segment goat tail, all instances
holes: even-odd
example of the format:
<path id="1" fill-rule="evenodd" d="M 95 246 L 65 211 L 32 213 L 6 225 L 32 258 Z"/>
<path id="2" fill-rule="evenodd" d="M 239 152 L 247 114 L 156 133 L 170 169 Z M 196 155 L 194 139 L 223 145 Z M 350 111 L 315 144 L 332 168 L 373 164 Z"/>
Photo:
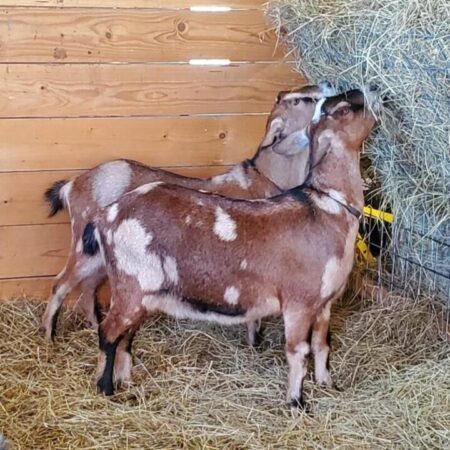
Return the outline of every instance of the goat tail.
<path id="1" fill-rule="evenodd" d="M 67 184 L 66 180 L 55 181 L 51 187 L 47 189 L 44 195 L 45 200 L 49 203 L 50 208 L 49 217 L 53 216 L 59 211 L 65 208 L 66 206 L 64 202 L 63 198 L 61 194 L 61 189 Z"/>
<path id="2" fill-rule="evenodd" d="M 98 253 L 99 249 L 99 243 L 97 238 L 98 234 L 95 224 L 92 221 L 86 224 L 84 229 L 82 238 L 83 248 L 83 253 L 90 256 L 93 256 Z"/>

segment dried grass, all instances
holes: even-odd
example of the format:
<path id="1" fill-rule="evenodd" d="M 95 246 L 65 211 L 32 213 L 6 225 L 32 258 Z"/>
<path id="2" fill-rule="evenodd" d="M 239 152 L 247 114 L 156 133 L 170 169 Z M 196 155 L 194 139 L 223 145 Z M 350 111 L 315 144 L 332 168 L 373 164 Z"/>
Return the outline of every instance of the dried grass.
<path id="1" fill-rule="evenodd" d="M 402 288 L 411 288 L 407 295 L 413 295 L 420 289 L 441 297 L 446 302 L 450 297 L 450 98 L 450 2 L 446 0 L 280 0 L 269 2 L 268 15 L 282 36 L 288 41 L 295 52 L 298 69 L 314 81 L 328 79 L 341 89 L 360 86 L 366 83 L 376 83 L 384 97 L 389 99 L 379 129 L 365 149 L 372 161 L 376 174 L 380 177 L 384 202 L 393 210 L 396 220 L 393 230 L 394 250 L 394 269 Z"/>
<path id="2" fill-rule="evenodd" d="M 14 449 L 185 449 L 189 448 L 226 449 L 327 449 L 448 448 L 450 444 L 450 352 L 438 330 L 441 324 L 441 309 L 431 301 L 413 302 L 392 296 L 377 302 L 348 299 L 334 308 L 332 321 L 333 341 L 332 372 L 342 392 L 321 390 L 308 378 L 305 388 L 311 411 L 310 415 L 294 413 L 284 405 L 287 366 L 284 359 L 281 321 L 273 319 L 267 323 L 263 347 L 255 351 L 244 344 L 242 327 L 227 328 L 163 318 L 147 323 L 138 335 L 135 344 L 134 386 L 119 391 L 111 400 L 96 394 L 93 381 L 95 371 L 97 339 L 93 331 L 82 329 L 72 312 L 65 311 L 61 318 L 60 338 L 54 345 L 47 345 L 37 330 L 43 307 L 25 299 L 0 303 L 0 431 Z"/>

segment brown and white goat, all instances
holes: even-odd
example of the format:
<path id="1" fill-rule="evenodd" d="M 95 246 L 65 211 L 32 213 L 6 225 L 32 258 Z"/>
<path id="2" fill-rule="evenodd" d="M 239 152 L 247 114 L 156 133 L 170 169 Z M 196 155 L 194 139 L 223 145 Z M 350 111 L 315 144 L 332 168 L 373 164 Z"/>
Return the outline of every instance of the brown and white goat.
<path id="1" fill-rule="evenodd" d="M 83 312 L 91 326 L 96 326 L 97 322 L 94 312 L 94 301 L 96 289 L 103 281 L 106 275 L 102 260 L 98 255 L 86 255 L 82 253 L 82 234 L 86 224 L 93 220 L 100 209 L 117 200 L 126 192 L 146 183 L 154 181 L 162 181 L 195 189 L 200 189 L 236 198 L 265 198 L 278 194 L 284 189 L 290 188 L 302 183 L 306 175 L 309 153 L 308 143 L 305 137 L 305 130 L 315 114 L 320 113 L 320 105 L 325 97 L 333 94 L 330 83 L 325 82 L 318 85 L 305 87 L 289 92 L 285 91 L 280 93 L 268 120 L 264 139 L 256 155 L 250 160 L 243 161 L 224 174 L 206 180 L 180 176 L 163 170 L 152 168 L 131 160 L 116 160 L 101 164 L 71 181 L 56 182 L 45 194 L 51 205 L 53 214 L 64 206 L 68 209 L 72 226 L 72 243 L 66 266 L 57 277 L 52 290 L 52 294 L 43 317 L 42 323 L 47 339 L 54 337 L 58 313 L 67 294 L 78 285 L 81 285 L 81 294 L 78 304 L 79 309 Z M 253 345 L 258 334 L 259 324 L 248 323 L 248 342 Z M 289 117 L 285 114 L 289 108 Z"/>
<path id="2" fill-rule="evenodd" d="M 373 92 L 364 97 L 362 91 L 350 91 L 344 94 L 327 99 L 322 107 L 323 117 L 311 131 L 311 167 L 306 184 L 266 200 L 237 200 L 158 182 L 143 185 L 125 195 L 105 209 L 86 227 L 84 252 L 100 253 L 104 259 L 112 293 L 110 310 L 99 326 L 99 342 L 100 350 L 97 387 L 109 396 L 114 390 L 113 381 L 128 380 L 131 374 L 130 342 L 141 323 L 150 315 L 162 312 L 178 318 L 192 318 L 227 324 L 249 323 L 270 315 L 282 313 L 285 327 L 287 361 L 290 368 L 287 400 L 297 406 L 303 406 L 302 387 L 307 368 L 306 358 L 312 348 L 315 358 L 315 375 L 317 382 L 331 387 L 332 381 L 327 366 L 329 348 L 326 340 L 332 302 L 343 292 L 353 264 L 354 246 L 364 199 L 362 181 L 359 168 L 359 154 L 363 142 L 374 126 L 376 120 L 365 102 L 375 105 Z"/>

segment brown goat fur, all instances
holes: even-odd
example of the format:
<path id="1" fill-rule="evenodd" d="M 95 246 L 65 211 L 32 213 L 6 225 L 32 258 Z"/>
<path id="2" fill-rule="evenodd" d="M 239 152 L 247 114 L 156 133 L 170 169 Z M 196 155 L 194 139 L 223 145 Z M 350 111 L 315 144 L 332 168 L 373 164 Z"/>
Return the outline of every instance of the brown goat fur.
<path id="1" fill-rule="evenodd" d="M 159 169 L 152 168 L 131 160 L 117 160 L 104 163 L 86 172 L 75 179 L 65 183 L 59 182 L 45 193 L 52 206 L 53 214 L 65 204 L 69 212 L 72 228 L 72 242 L 66 266 L 56 279 L 42 322 L 47 339 L 54 337 L 58 312 L 67 294 L 78 285 L 81 285 L 81 295 L 77 305 L 91 326 L 97 326 L 97 321 L 94 312 L 94 302 L 96 289 L 104 281 L 106 273 L 101 260 L 98 256 L 85 255 L 81 252 L 84 227 L 96 217 L 100 209 L 117 200 L 126 192 L 148 182 L 161 181 L 194 189 L 200 189 L 237 198 L 266 198 L 280 193 L 282 189 L 291 188 L 303 182 L 307 172 L 309 157 L 309 150 L 305 136 L 305 131 L 324 97 L 332 94 L 331 85 L 325 82 L 314 86 L 306 86 L 293 91 L 280 93 L 267 122 L 266 133 L 260 148 L 252 160 L 247 160 L 235 166 L 226 173 L 209 179 L 203 179 L 184 177 Z M 249 324 L 248 341 L 253 345 L 258 327 L 254 324 Z"/>
<path id="2" fill-rule="evenodd" d="M 100 247 L 112 289 L 111 307 L 99 328 L 101 359 L 99 365 L 98 389 L 109 395 L 113 393 L 113 380 L 120 382 L 120 376 L 113 377 L 115 371 L 129 380 L 131 357 L 127 362 L 128 368 L 114 360 L 117 352 L 121 356 L 128 338 L 149 315 L 161 312 L 180 318 L 192 318 L 231 324 L 252 322 L 272 314 L 282 314 L 285 326 L 287 360 L 290 368 L 287 401 L 299 406 L 303 406 L 302 385 L 306 370 L 306 359 L 312 346 L 315 357 L 316 380 L 331 387 L 332 383 L 327 366 L 329 348 L 326 341 L 331 303 L 343 292 L 353 264 L 354 246 L 364 199 L 362 181 L 359 170 L 359 153 L 363 142 L 374 126 L 375 119 L 361 91 L 350 92 L 327 99 L 321 108 L 324 115 L 318 124 L 311 126 L 311 168 L 306 184 L 269 199 L 252 201 L 231 199 L 160 182 L 143 185 L 128 193 L 97 215 L 91 231 Z M 367 102 L 373 105 L 374 92 L 369 92 Z"/>

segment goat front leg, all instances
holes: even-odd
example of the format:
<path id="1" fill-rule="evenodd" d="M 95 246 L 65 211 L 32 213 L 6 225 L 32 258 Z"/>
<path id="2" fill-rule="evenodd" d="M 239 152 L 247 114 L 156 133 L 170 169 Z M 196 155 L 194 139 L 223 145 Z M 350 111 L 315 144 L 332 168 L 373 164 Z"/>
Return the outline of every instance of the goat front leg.
<path id="1" fill-rule="evenodd" d="M 329 327 L 331 307 L 332 302 L 329 301 L 318 316 L 313 326 L 311 344 L 314 357 L 315 371 L 315 380 L 319 385 L 323 385 L 332 389 L 333 384 L 329 369 L 329 355 L 330 351 L 329 336 Z"/>
<path id="2" fill-rule="evenodd" d="M 247 341 L 248 345 L 252 347 L 256 347 L 259 346 L 262 340 L 262 332 L 261 321 L 259 318 L 259 320 L 247 322 Z"/>
<path id="3" fill-rule="evenodd" d="M 286 308 L 283 313 L 283 317 L 285 329 L 286 345 L 286 355 L 289 366 L 289 382 L 287 394 L 287 402 L 292 406 L 304 409 L 305 405 L 303 394 L 303 382 L 307 372 L 307 358 L 310 352 L 310 342 L 309 344 L 312 322 L 311 312 L 304 309 L 296 308 L 295 304 Z"/>

